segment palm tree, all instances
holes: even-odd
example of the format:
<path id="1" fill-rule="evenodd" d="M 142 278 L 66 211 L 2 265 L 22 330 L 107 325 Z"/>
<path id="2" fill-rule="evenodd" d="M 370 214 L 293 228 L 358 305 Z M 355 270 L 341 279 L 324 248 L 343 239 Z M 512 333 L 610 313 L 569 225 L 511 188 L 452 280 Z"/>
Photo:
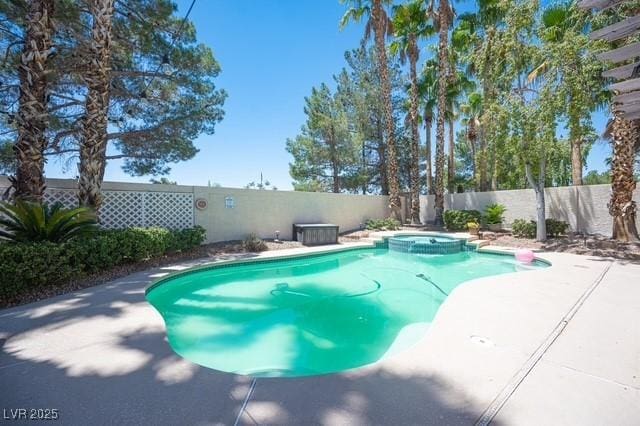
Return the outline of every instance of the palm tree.
<path id="1" fill-rule="evenodd" d="M 417 71 L 417 63 L 419 56 L 418 39 L 434 34 L 434 27 L 429 24 L 422 1 L 414 1 L 405 5 L 401 5 L 394 8 L 393 28 L 396 39 L 391 43 L 390 52 L 399 56 L 403 64 L 409 58 L 410 84 L 410 90 L 409 119 L 411 131 L 410 189 L 411 197 L 411 224 L 420 224 L 420 197 L 419 147 L 420 143 L 419 130 L 419 93 Z"/>
<path id="2" fill-rule="evenodd" d="M 633 193 L 636 187 L 636 182 L 634 176 L 634 163 L 636 151 L 640 148 L 640 127 L 637 121 L 631 121 L 624 119 L 620 113 L 614 113 L 614 117 L 607 127 L 613 147 L 613 156 L 611 166 L 612 194 L 608 205 L 610 214 L 613 218 L 612 239 L 628 242 L 636 242 L 640 240 L 635 222 L 636 216 L 636 204 L 633 200 Z"/>
<path id="3" fill-rule="evenodd" d="M 106 164 L 107 132 L 107 117 L 109 105 L 110 62 L 112 29 L 112 18 L 114 11 L 114 0 L 91 0 L 90 5 L 93 22 L 92 38 L 84 77 L 88 90 L 86 101 L 86 109 L 80 146 L 80 164 L 79 191 L 78 195 L 80 205 L 92 206 L 97 212 L 102 204 L 101 185 Z"/>
<path id="4" fill-rule="evenodd" d="M 479 134 L 481 127 L 480 119 L 482 111 L 482 96 L 479 92 L 474 92 L 469 94 L 465 104 L 461 105 L 461 111 L 464 117 L 462 123 L 466 128 L 466 140 L 471 156 L 473 171 L 473 180 L 477 191 L 478 188 L 476 154 L 477 156 Z"/>
<path id="5" fill-rule="evenodd" d="M 429 14 L 433 16 L 439 32 L 438 55 L 438 88 L 437 105 L 438 113 L 436 123 L 436 156 L 435 179 L 435 225 L 443 225 L 444 200 L 444 182 L 443 178 L 445 157 L 444 152 L 445 117 L 447 109 L 447 102 L 448 70 L 449 66 L 448 53 L 448 32 L 454 16 L 453 10 L 448 0 L 439 0 L 438 5 L 438 10 L 435 11 L 434 4 L 434 0 L 431 0 L 429 7 Z"/>
<path id="6" fill-rule="evenodd" d="M 432 128 L 434 112 L 437 100 L 437 62 L 432 59 L 426 61 L 422 72 L 419 87 L 420 99 L 422 103 L 423 118 L 426 136 L 425 141 L 426 182 L 428 193 L 431 195 L 436 194 L 433 183 L 432 162 L 431 132 Z"/>
<path id="7" fill-rule="evenodd" d="M 20 92 L 17 118 L 18 130 L 17 141 L 14 147 L 17 163 L 15 178 L 12 178 L 12 185 L 15 190 L 14 196 L 18 199 L 37 201 L 42 201 L 45 186 L 44 175 L 44 151 L 46 147 L 45 130 L 47 126 L 47 75 L 50 71 L 48 62 L 53 52 L 52 34 L 54 29 L 52 19 L 54 8 L 54 0 L 33 0 L 28 3 L 28 9 L 26 19 L 26 34 L 24 40 L 23 50 L 18 67 L 20 86 Z"/>
<path id="8" fill-rule="evenodd" d="M 348 1 L 351 5 L 341 20 L 341 27 L 343 27 L 351 20 L 358 22 L 366 15 L 370 18 L 366 24 L 365 39 L 370 36 L 371 29 L 373 29 L 376 53 L 377 57 L 381 84 L 384 113 L 386 136 L 387 177 L 389 190 L 389 205 L 392 217 L 401 221 L 401 204 L 399 192 L 398 167 L 397 151 L 395 137 L 395 129 L 387 55 L 386 51 L 385 38 L 392 33 L 392 24 L 383 6 L 389 4 L 391 0 L 342 0 L 343 2 Z"/>
<path id="9" fill-rule="evenodd" d="M 448 175 L 447 184 L 449 193 L 453 193 L 455 189 L 454 187 L 455 177 L 455 138 L 454 125 L 455 121 L 458 117 L 460 108 L 460 98 L 467 92 L 473 89 L 475 85 L 464 73 L 457 69 L 457 54 L 452 48 L 448 55 L 450 61 L 447 81 L 448 83 L 446 101 L 447 106 L 446 115 L 446 120 L 448 124 L 449 141 L 448 146 L 448 166 L 447 164 Z"/>

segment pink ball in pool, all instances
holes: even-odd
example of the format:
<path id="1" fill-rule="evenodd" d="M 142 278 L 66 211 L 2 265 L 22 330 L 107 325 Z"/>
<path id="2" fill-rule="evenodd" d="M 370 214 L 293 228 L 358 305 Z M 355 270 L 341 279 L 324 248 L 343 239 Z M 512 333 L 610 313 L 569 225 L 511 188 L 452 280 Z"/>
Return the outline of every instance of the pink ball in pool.
<path id="1" fill-rule="evenodd" d="M 531 263 L 534 259 L 534 253 L 529 249 L 520 249 L 516 250 L 515 255 L 516 260 L 522 263 Z"/>

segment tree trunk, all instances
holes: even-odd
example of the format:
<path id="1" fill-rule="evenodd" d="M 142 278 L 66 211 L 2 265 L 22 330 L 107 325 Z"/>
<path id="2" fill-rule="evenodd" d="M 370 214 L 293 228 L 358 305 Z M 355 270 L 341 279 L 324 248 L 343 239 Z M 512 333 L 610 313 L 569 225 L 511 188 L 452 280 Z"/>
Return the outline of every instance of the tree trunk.
<path id="1" fill-rule="evenodd" d="M 424 118 L 425 122 L 426 136 L 426 147 L 425 151 L 426 161 L 426 180 L 427 190 L 429 195 L 433 195 L 435 193 L 433 184 L 432 163 L 431 131 L 432 127 L 432 116 L 425 114 Z"/>
<path id="2" fill-rule="evenodd" d="M 488 181 L 487 176 L 487 150 L 485 138 L 482 138 L 480 144 L 480 148 L 478 152 L 476 163 L 478 166 L 478 190 L 481 192 L 487 191 L 488 187 L 487 182 Z"/>
<path id="3" fill-rule="evenodd" d="M 576 186 L 583 185 L 583 172 L 582 149 L 582 143 L 583 143 L 580 113 L 577 109 L 576 102 L 572 102 L 575 97 L 572 92 L 571 95 L 569 105 L 568 118 L 569 138 L 571 146 L 571 163 L 572 185 Z M 579 67 L 579 64 L 574 64 L 575 67 Z"/>
<path id="4" fill-rule="evenodd" d="M 79 201 L 80 205 L 90 206 L 98 211 L 102 203 L 101 185 L 103 180 L 106 163 L 107 133 L 107 119 L 109 104 L 110 56 L 112 29 L 112 18 L 114 11 L 114 0 L 92 0 L 90 6 L 93 19 L 93 25 L 92 38 L 84 77 L 88 90 L 86 101 L 86 110 L 80 146 L 80 154 Z"/>
<path id="5" fill-rule="evenodd" d="M 26 31 L 23 50 L 18 67 L 18 73 L 20 84 L 19 102 L 17 116 L 18 133 L 16 142 L 13 148 L 17 161 L 16 176 L 12 180 L 16 198 L 32 201 L 41 202 L 45 191 L 44 168 L 44 153 L 46 146 L 45 130 L 48 124 L 47 105 L 47 84 L 48 60 L 52 52 L 53 17 L 54 5 L 54 0 L 33 0 L 28 3 L 28 10 L 26 18 Z"/>
<path id="6" fill-rule="evenodd" d="M 498 157 L 496 152 L 494 148 L 492 155 L 492 165 L 491 190 L 493 191 L 497 191 L 498 189 Z"/>
<path id="7" fill-rule="evenodd" d="M 378 170 L 380 175 L 380 179 L 381 195 L 388 195 L 389 191 L 387 175 L 387 162 L 386 160 L 387 156 L 386 147 L 384 141 L 384 135 L 383 124 L 381 120 L 377 120 L 376 124 L 377 130 L 378 143 L 377 147 L 378 161 Z"/>
<path id="8" fill-rule="evenodd" d="M 546 241 L 547 237 L 546 228 L 545 198 L 544 192 L 544 188 L 535 187 L 536 201 L 537 222 L 536 231 L 536 240 L 540 242 Z"/>
<path id="9" fill-rule="evenodd" d="M 467 130 L 467 138 L 472 160 L 472 177 L 476 191 L 478 189 L 477 184 L 477 175 L 476 154 L 477 132 L 478 130 L 476 126 L 475 118 L 473 116 L 469 118 Z"/>
<path id="10" fill-rule="evenodd" d="M 364 178 L 368 176 L 367 172 L 366 151 L 366 143 L 367 142 L 363 141 L 362 146 L 362 159 L 361 157 L 362 162 L 361 164 L 363 177 L 361 189 L 363 195 L 366 195 L 367 191 L 367 182 Z"/>
<path id="11" fill-rule="evenodd" d="M 634 178 L 635 145 L 640 135 L 640 130 L 637 123 L 625 119 L 617 112 L 612 127 L 612 136 L 613 152 L 611 176 L 612 182 L 612 192 L 610 201 L 608 205 L 610 214 L 613 218 L 612 238 L 623 242 L 636 242 L 640 240 L 635 222 L 636 216 L 636 205 L 633 199 L 633 193 L 636 187 L 636 182 Z"/>
<path id="12" fill-rule="evenodd" d="M 444 182 L 443 178 L 445 157 L 444 159 L 445 116 L 447 108 L 446 99 L 447 89 L 448 53 L 447 49 L 448 41 L 449 17 L 450 12 L 449 5 L 447 0 L 440 0 L 439 5 L 439 33 L 438 56 L 438 95 L 437 104 L 438 112 L 436 124 L 436 156 L 435 179 L 435 224 L 439 226 L 443 225 L 444 199 Z"/>
<path id="13" fill-rule="evenodd" d="M 419 136 L 418 115 L 419 100 L 418 87 L 418 80 L 417 76 L 416 65 L 418 58 L 418 48 L 415 36 L 411 34 L 409 48 L 411 91 L 410 89 L 411 101 L 410 109 L 411 131 L 412 135 L 411 146 L 410 186 L 411 198 L 411 224 L 421 224 L 420 213 L 420 176 L 419 165 L 420 161 L 419 148 L 420 140 Z"/>
<path id="14" fill-rule="evenodd" d="M 331 160 L 333 179 L 333 193 L 340 193 L 340 172 L 339 161 L 337 153 L 335 135 L 332 128 L 331 142 L 330 140 Z"/>
<path id="15" fill-rule="evenodd" d="M 525 171 L 527 180 L 532 188 L 533 188 L 536 196 L 536 211 L 537 215 L 536 236 L 536 240 L 541 242 L 546 241 L 547 237 L 546 228 L 545 195 L 544 190 L 545 162 L 544 157 L 540 162 L 540 166 L 539 175 L 537 181 L 534 177 L 529 163 L 525 163 Z"/>
<path id="16" fill-rule="evenodd" d="M 386 148 L 387 175 L 389 191 L 389 207 L 391 211 L 391 217 L 402 221 L 401 204 L 399 192 L 398 167 L 398 161 L 395 140 L 395 123 L 393 117 L 391 91 L 386 50 L 385 39 L 387 24 L 381 0 L 373 0 L 372 17 L 374 28 L 374 35 L 382 92 L 387 143 Z"/>
<path id="17" fill-rule="evenodd" d="M 576 186 L 579 185 L 583 185 L 583 173 L 582 154 L 582 140 L 577 138 L 575 139 L 572 138 L 571 143 L 571 152 L 572 174 L 572 185 Z"/>
<path id="18" fill-rule="evenodd" d="M 455 191 L 455 145 L 454 124 L 453 120 L 449 120 L 448 125 L 449 129 L 448 160 L 448 186 L 448 192 L 452 195 Z"/>

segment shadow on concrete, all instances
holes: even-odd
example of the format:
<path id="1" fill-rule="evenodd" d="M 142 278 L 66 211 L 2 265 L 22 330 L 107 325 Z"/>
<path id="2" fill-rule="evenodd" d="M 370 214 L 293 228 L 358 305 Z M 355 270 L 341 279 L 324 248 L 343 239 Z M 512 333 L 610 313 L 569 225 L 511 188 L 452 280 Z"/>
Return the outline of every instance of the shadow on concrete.
<path id="1" fill-rule="evenodd" d="M 56 408 L 64 424 L 169 424 L 234 424 L 252 383 L 249 377 L 224 373 L 198 366 L 179 357 L 169 347 L 161 318 L 144 298 L 144 289 L 158 269 L 154 269 L 99 286 L 32 304 L 0 311 L 0 380 L 3 390 L 0 394 L 0 408 Z M 260 379 L 242 421 L 249 424 L 259 416 L 260 423 L 283 424 L 470 424 L 481 414 L 468 408 L 466 397 L 446 386 L 446 378 L 428 377 L 415 373 L 395 374 L 380 370 L 365 369 L 354 373 L 311 377 L 302 379 Z M 442 397 L 444 389 L 448 391 L 448 400 Z M 452 401 L 451 394 L 461 396 Z"/>
<path id="2" fill-rule="evenodd" d="M 451 389 L 442 378 L 415 373 L 401 374 L 377 369 L 363 373 L 321 376 L 297 379 L 258 379 L 255 390 L 241 418 L 243 424 L 300 424 L 363 425 L 473 425 L 482 413 L 471 408 L 472 403 L 461 394 Z M 458 395 L 452 399 L 451 394 Z"/>

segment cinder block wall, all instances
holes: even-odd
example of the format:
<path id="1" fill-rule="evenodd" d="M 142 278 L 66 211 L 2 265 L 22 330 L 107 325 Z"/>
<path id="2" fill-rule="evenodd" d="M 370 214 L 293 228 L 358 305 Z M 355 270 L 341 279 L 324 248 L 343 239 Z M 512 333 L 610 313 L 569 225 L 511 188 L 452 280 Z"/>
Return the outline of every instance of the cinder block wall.
<path id="1" fill-rule="evenodd" d="M 546 212 L 547 217 L 565 221 L 570 224 L 571 230 L 580 232 L 595 233 L 610 236 L 612 228 L 612 220 L 607 207 L 609 201 L 611 189 L 610 185 L 591 185 L 585 186 L 546 188 L 545 192 Z M 497 202 L 506 206 L 505 222 L 508 227 L 515 219 L 536 219 L 535 192 L 531 189 L 486 192 L 470 192 L 459 194 L 445 194 L 445 209 L 472 209 L 483 211 L 486 205 Z M 431 222 L 435 219 L 434 202 L 434 196 L 421 196 L 421 212 L 423 221 Z M 634 196 L 635 201 L 640 204 L 640 189 L 636 189 Z M 638 225 L 640 228 L 640 217 L 638 217 Z"/>
<path id="2" fill-rule="evenodd" d="M 242 239 L 252 232 L 264 238 L 273 238 L 276 231 L 280 231 L 280 238 L 290 239 L 292 235 L 292 224 L 319 222 L 337 224 L 341 232 L 357 229 L 370 218 L 383 218 L 389 216 L 388 196 L 381 196 L 242 189 L 195 186 L 108 182 L 104 182 L 103 186 L 106 196 L 104 212 L 117 216 L 113 227 L 138 226 L 161 226 L 178 227 L 195 224 L 206 228 L 208 242 Z M 51 200 L 60 201 L 70 206 L 75 205 L 77 181 L 69 179 L 47 179 L 48 196 Z M 9 186 L 8 178 L 0 176 L 0 191 Z M 205 200 L 207 205 L 203 210 L 194 207 L 198 200 Z M 225 200 L 229 196 L 233 201 L 233 208 L 227 208 Z M 185 209 L 185 194 L 193 195 Z M 150 206 L 145 200 L 154 199 L 154 205 Z M 140 209 L 146 210 L 143 215 L 138 214 Z M 152 193 L 156 196 L 148 197 Z"/>

